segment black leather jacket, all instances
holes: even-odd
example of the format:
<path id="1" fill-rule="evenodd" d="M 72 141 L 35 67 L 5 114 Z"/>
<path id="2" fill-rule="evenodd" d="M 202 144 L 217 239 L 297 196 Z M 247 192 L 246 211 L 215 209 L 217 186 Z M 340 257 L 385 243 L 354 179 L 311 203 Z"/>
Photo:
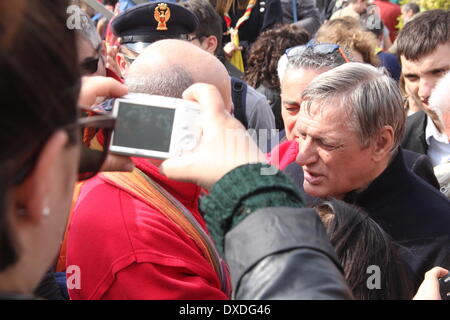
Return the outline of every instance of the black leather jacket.
<path id="1" fill-rule="evenodd" d="M 273 207 L 260 210 L 249 216 L 231 231 L 227 234 L 225 244 L 225 255 L 230 268 L 234 295 L 233 299 L 352 299 L 352 295 L 345 281 L 344 276 L 320 219 L 313 209 L 280 207 Z"/>

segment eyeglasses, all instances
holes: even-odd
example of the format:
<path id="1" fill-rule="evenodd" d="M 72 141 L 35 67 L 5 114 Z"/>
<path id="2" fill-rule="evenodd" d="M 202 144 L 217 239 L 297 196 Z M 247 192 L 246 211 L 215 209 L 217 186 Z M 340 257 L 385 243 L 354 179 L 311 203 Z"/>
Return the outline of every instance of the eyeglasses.
<path id="1" fill-rule="evenodd" d="M 73 137 L 75 132 L 80 132 L 82 144 L 81 149 L 81 154 L 78 178 L 79 181 L 87 180 L 95 176 L 100 170 L 107 156 L 111 137 L 116 121 L 114 117 L 107 115 L 96 115 L 90 110 L 87 117 L 79 118 L 77 122 L 61 127 L 62 130 L 68 132 L 69 137 Z M 32 171 L 40 155 L 40 151 L 35 151 L 18 171 L 14 177 L 14 185 L 20 185 L 29 175 Z M 95 137 L 97 139 L 101 148 L 93 149 L 93 141 Z M 73 140 L 78 141 L 77 137 L 70 140 Z M 41 150 L 40 146 L 36 150 Z"/>
<path id="2" fill-rule="evenodd" d="M 136 59 L 137 58 L 133 58 L 124 54 L 123 55 L 123 56 L 128 64 L 131 65 Z"/>
<path id="3" fill-rule="evenodd" d="M 198 35 L 200 36 L 189 37 L 188 36 L 187 41 L 191 42 L 195 40 L 199 40 L 199 42 L 203 41 L 200 39 L 205 38 L 209 36 L 202 35 Z"/>
<path id="4" fill-rule="evenodd" d="M 338 51 L 345 62 L 351 62 L 344 50 L 340 46 L 336 44 L 326 43 L 317 43 L 314 41 L 310 41 L 305 45 L 303 45 L 290 48 L 285 51 L 286 56 L 289 58 L 296 56 L 300 56 L 307 50 L 311 50 L 315 53 L 324 54 L 331 54 Z"/>

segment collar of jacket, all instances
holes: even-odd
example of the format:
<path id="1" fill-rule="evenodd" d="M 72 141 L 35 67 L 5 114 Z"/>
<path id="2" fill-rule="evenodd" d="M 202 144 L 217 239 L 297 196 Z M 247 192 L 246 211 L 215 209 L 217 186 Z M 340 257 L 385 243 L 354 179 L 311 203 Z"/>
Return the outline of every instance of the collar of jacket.
<path id="1" fill-rule="evenodd" d="M 161 173 L 160 172 L 159 168 L 152 164 L 146 159 L 142 158 L 132 158 L 135 166 L 155 181 L 188 208 L 198 208 L 198 202 L 201 192 L 201 188 L 195 184 L 176 181 L 168 178 Z"/>
<path id="2" fill-rule="evenodd" d="M 372 208 L 385 206 L 386 202 L 395 201 L 395 196 L 399 188 L 407 187 L 404 185 L 405 179 L 409 179 L 410 174 L 404 162 L 403 152 L 400 146 L 397 152 L 386 169 L 365 189 L 362 191 L 352 191 L 347 194 L 343 200 L 346 202 L 351 203 L 366 208 Z"/>

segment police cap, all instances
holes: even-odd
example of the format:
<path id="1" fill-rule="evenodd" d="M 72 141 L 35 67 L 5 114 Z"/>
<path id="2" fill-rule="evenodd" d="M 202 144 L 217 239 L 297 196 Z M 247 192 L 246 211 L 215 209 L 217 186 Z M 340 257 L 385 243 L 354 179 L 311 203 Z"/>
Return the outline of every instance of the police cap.
<path id="1" fill-rule="evenodd" d="M 174 38 L 187 38 L 187 35 L 194 33 L 198 25 L 197 17 L 189 10 L 175 3 L 156 1 L 155 2 L 147 3 L 136 6 L 122 13 L 115 18 L 112 23 L 112 29 L 115 35 L 121 38 L 121 43 L 136 53 L 141 53 L 146 46 L 158 40 Z"/>

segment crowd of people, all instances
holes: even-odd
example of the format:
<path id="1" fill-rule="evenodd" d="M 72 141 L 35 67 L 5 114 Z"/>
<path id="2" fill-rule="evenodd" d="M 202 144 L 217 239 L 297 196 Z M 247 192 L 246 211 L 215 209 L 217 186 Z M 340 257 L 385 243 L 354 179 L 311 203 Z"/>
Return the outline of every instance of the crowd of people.
<path id="1" fill-rule="evenodd" d="M 266 0 L 104 1 L 18 0 L 0 2 L 0 66 L 3 75 L 0 81 L 5 110 L 1 111 L 0 202 L 0 299 L 103 300 L 128 299 L 179 300 L 278 299 L 346 299 L 371 300 L 442 299 L 440 283 L 450 269 L 450 10 L 421 11 L 415 2 L 400 6 L 387 0 L 310 1 Z M 194 150 L 165 160 L 128 156 L 108 152 L 112 133 L 120 118 L 114 117 L 105 102 L 131 93 L 146 94 L 196 101 L 201 111 L 201 136 Z M 127 130 L 141 130 L 143 126 L 159 128 L 165 124 L 142 120 Z M 152 142 L 167 138 L 151 136 Z M 398 18 L 405 24 L 399 30 Z"/>

